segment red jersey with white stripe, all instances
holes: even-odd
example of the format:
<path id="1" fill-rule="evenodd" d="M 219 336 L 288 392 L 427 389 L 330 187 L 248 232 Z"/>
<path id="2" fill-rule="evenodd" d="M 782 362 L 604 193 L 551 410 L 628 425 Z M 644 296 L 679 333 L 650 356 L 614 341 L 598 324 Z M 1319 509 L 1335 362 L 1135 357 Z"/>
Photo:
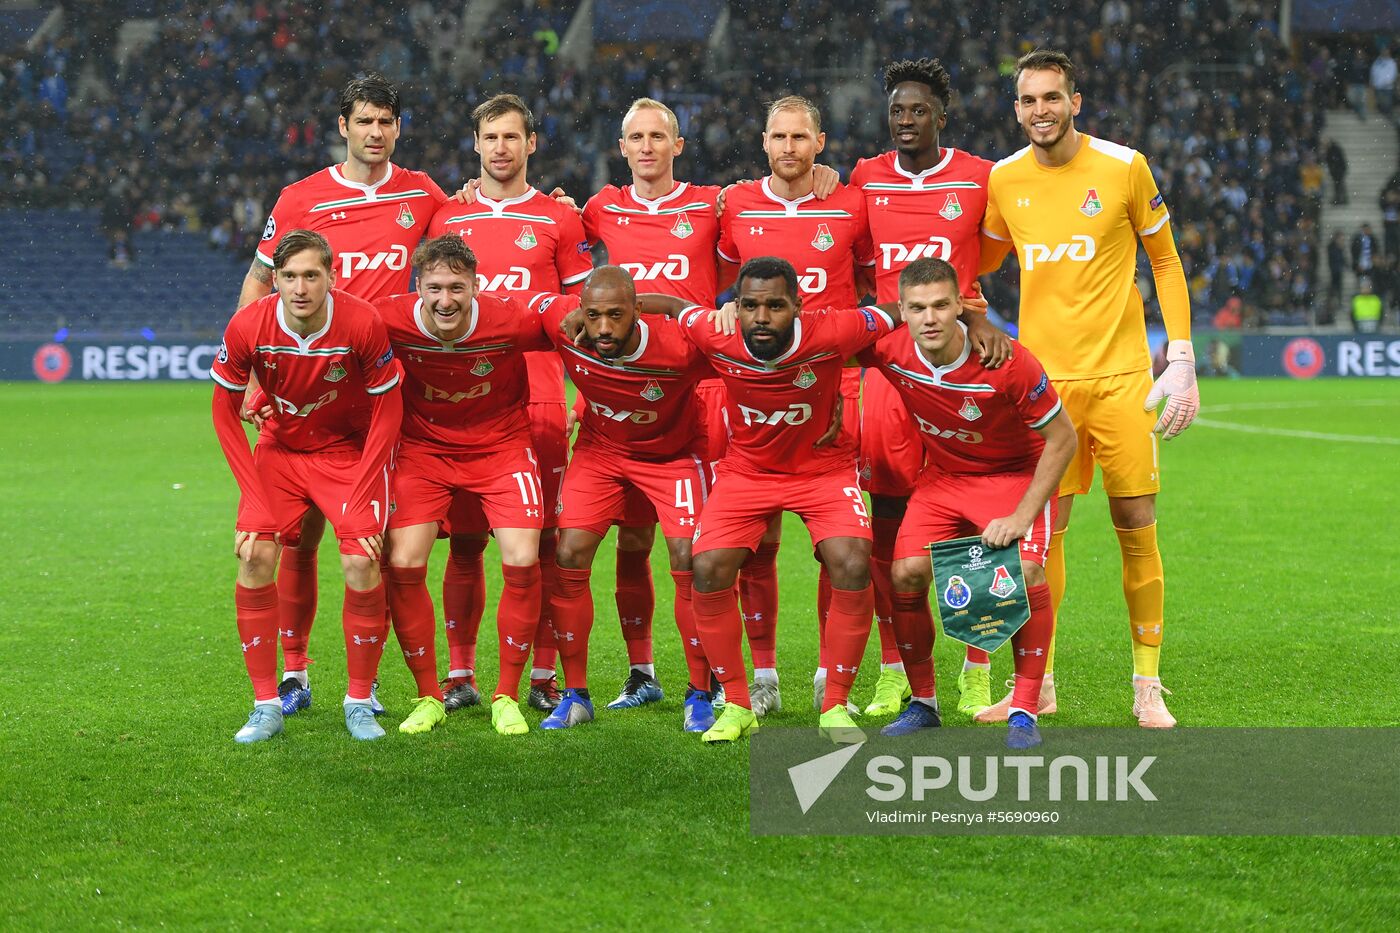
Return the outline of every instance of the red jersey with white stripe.
<path id="1" fill-rule="evenodd" d="M 573 209 L 531 187 L 519 197 L 497 201 L 477 194 L 477 201 L 469 206 L 450 201 L 437 212 L 427 230 L 430 238 L 451 232 L 460 235 L 478 258 L 478 281 L 481 292 L 506 292 L 527 297 L 540 292 L 562 292 L 581 283 L 592 270 L 591 252 L 579 215 Z M 564 403 L 563 370 L 554 354 L 527 357 L 531 401 Z"/>
<path id="2" fill-rule="evenodd" d="M 898 274 L 917 258 L 941 258 L 954 266 L 964 295 L 971 295 L 980 260 L 980 230 L 987 203 L 988 179 L 993 162 L 947 147 L 938 163 L 926 171 L 911 174 L 900 166 L 895 151 L 859 161 L 851 175 L 851 186 L 863 192 L 876 259 L 877 301 L 898 301 Z"/>
<path id="3" fill-rule="evenodd" d="M 878 367 L 903 398 L 924 445 L 930 464 L 943 472 L 955 474 L 1033 473 L 1045 443 L 1035 429 L 1044 427 L 1061 411 L 1061 402 L 1039 361 L 1018 343 L 1010 359 L 996 370 L 986 369 L 966 339 L 966 327 L 959 323 L 964 335 L 963 351 L 954 362 L 941 368 L 932 364 L 920 352 L 907 328 L 883 339 L 857 357 L 864 366 Z"/>
<path id="4" fill-rule="evenodd" d="M 590 348 L 575 345 L 560 329 L 560 322 L 581 304 L 579 297 L 541 295 L 530 303 L 540 311 L 545 331 L 563 359 L 567 373 L 586 402 L 577 447 L 588 446 L 626 459 L 666 461 L 698 451 L 705 436 L 694 414 L 694 386 L 703 378 L 714 375 L 708 363 L 675 320 L 657 315 L 642 315 L 636 325 L 640 332 L 640 344 L 632 354 L 612 360 L 600 356 Z"/>
<path id="5" fill-rule="evenodd" d="M 790 201 L 772 193 L 770 176 L 761 180 L 739 184 L 729 190 L 720 224 L 719 254 L 729 262 L 740 263 L 759 256 L 775 256 L 789 261 L 797 271 L 804 309 L 854 308 L 860 299 L 855 286 L 855 264 L 869 265 L 874 262 L 864 199 L 859 189 L 841 184 L 829 198 L 818 200 L 811 194 Z"/>
<path id="6" fill-rule="evenodd" d="M 726 392 L 726 413 L 731 435 L 724 463 L 747 472 L 816 475 L 854 466 L 856 451 L 854 439 L 843 432 L 837 443 L 819 449 L 812 446 L 830 427 L 846 360 L 891 332 L 895 324 L 881 309 L 872 307 L 846 310 L 803 311 L 795 320 L 792 344 L 781 356 L 769 361 L 758 360 L 750 352 L 739 331 L 727 336 L 715 332 L 704 308 L 686 309 L 681 318 L 686 331 L 724 381 Z"/>
<path id="7" fill-rule="evenodd" d="M 372 412 L 372 397 L 397 387 L 402 375 L 380 317 L 369 303 L 338 289 L 331 289 L 327 298 L 327 320 L 319 331 L 303 338 L 290 329 L 278 292 L 252 302 L 236 312 L 226 329 L 223 342 L 210 371 L 213 380 L 233 392 L 245 391 L 252 371 L 277 414 L 261 428 L 257 443 L 277 445 L 301 453 L 363 450 Z"/>
<path id="8" fill-rule="evenodd" d="M 255 256 L 270 268 L 279 237 L 294 229 L 309 229 L 324 235 L 330 244 L 334 254 L 337 288 L 367 300 L 409 291 L 411 276 L 410 255 L 423 237 L 435 212 L 448 198 L 426 173 L 407 170 L 389 163 L 387 176 L 375 185 L 363 185 L 345 179 L 339 166 L 331 166 L 284 188 L 273 207 Z"/>
<path id="9" fill-rule="evenodd" d="M 401 431 L 405 441 L 422 445 L 442 454 L 487 453 L 514 447 L 529 446 L 529 424 L 524 405 L 529 401 L 524 352 L 549 350 L 538 313 L 514 296 L 479 294 L 473 302 L 467 332 L 455 341 L 444 341 L 433 335 L 425 325 L 421 299 L 415 293 L 381 299 L 376 305 L 405 372 L 404 413 Z"/>
<path id="10" fill-rule="evenodd" d="M 607 186 L 588 200 L 583 213 L 584 232 L 591 243 L 603 242 L 610 262 L 627 269 L 637 284 L 637 291 L 663 293 L 706 306 L 714 304 L 718 293 L 717 245 L 719 237 L 719 220 L 716 214 L 716 201 L 721 190 L 719 186 L 698 186 L 680 181 L 668 194 L 654 200 L 638 197 L 633 186 Z"/>

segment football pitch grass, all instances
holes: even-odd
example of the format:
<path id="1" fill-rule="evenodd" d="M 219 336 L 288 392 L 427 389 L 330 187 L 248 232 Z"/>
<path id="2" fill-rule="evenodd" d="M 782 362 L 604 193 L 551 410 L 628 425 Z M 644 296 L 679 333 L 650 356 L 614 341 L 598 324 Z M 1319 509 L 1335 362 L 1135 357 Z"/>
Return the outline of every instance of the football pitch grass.
<path id="1" fill-rule="evenodd" d="M 599 552 L 591 671 L 598 721 L 563 733 L 538 731 L 511 740 L 493 734 L 485 706 L 457 714 L 429 736 L 398 735 L 413 689 L 395 648 L 386 651 L 381 674 L 389 737 L 366 745 L 348 739 L 339 703 L 344 687 L 338 561 L 329 538 L 321 553 L 321 609 L 312 639 L 314 707 L 288 719 L 283 737 L 253 748 L 231 742 L 251 703 L 232 616 L 234 485 L 209 426 L 208 384 L 0 385 L 3 446 L 0 596 L 0 849 L 1 927 L 459 927 L 493 920 L 534 927 L 907 928 L 949 924 L 969 928 L 1392 928 L 1400 909 L 1400 847 L 1396 838 L 1080 837 L 750 837 L 746 745 L 708 748 L 679 729 L 685 669 L 674 629 L 663 548 L 655 551 L 657 668 L 667 699 L 642 711 L 604 712 L 626 670 L 611 594 L 611 555 Z M 1400 640 L 1400 381 L 1206 381 L 1204 421 L 1163 449 L 1160 539 L 1167 570 L 1167 631 L 1162 675 L 1182 726 L 1397 726 Z M 1058 725 L 1133 725 L 1117 543 L 1099 489 L 1079 501 L 1067 543 L 1069 577 L 1056 662 L 1060 712 L 1042 723 L 1048 739 Z M 785 707 L 772 723 L 815 727 L 809 676 L 815 663 L 814 568 L 803 528 L 789 516 L 781 559 L 780 663 Z M 940 638 L 938 674 L 949 729 L 969 726 L 954 710 L 960 652 Z M 480 678 L 494 681 L 494 604 L 500 589 L 493 548 Z M 873 633 L 855 696 L 867 701 L 879 664 Z M 994 685 L 1010 672 L 1005 653 L 994 658 Z M 436 595 L 445 547 L 429 571 Z"/>

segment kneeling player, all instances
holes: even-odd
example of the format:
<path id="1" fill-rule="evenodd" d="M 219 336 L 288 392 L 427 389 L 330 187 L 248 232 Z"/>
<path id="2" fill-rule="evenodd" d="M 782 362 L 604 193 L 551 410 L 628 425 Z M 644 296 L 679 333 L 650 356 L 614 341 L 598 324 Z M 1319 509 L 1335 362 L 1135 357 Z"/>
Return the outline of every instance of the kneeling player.
<path id="1" fill-rule="evenodd" d="M 255 693 L 255 709 L 234 740 L 243 744 L 265 740 L 281 732 L 284 723 L 276 673 L 279 613 L 275 574 L 280 546 L 294 544 L 302 519 L 312 505 L 331 519 L 339 540 L 346 583 L 343 617 L 349 679 L 344 704 L 346 727 L 357 740 L 384 736 L 372 713 L 370 696 L 387 632 L 379 559 L 390 505 L 389 462 L 401 420 L 400 371 L 381 321 L 370 304 L 334 288 L 333 256 L 327 241 L 316 232 L 288 231 L 273 253 L 275 292 L 240 309 L 231 320 L 210 375 L 216 383 L 212 414 L 220 443 L 241 491 L 234 544 L 239 566 L 234 603 L 245 662 Z M 255 449 L 250 453 L 239 415 L 251 374 L 255 374 L 276 411 L 263 425 Z"/>
<path id="2" fill-rule="evenodd" d="M 396 462 L 396 508 L 389 527 L 390 597 L 396 628 L 420 690 L 419 706 L 401 728 L 409 732 L 427 731 L 443 719 L 443 696 L 435 682 L 433 606 L 426 585 L 426 567 L 433 545 L 455 497 L 473 497 L 495 533 L 502 557 L 504 585 L 497 614 L 501 671 L 492 701 L 492 723 L 498 734 L 511 735 L 529 731 L 517 704 L 520 684 L 539 617 L 541 594 L 538 546 L 543 513 L 541 486 L 524 406 L 528 395 L 523 351 L 548 350 L 537 314 L 513 296 L 477 294 L 476 259 L 461 237 L 451 234 L 424 242 L 412 257 L 419 276 L 418 293 L 382 299 L 376 303 L 404 365 L 407 385 L 403 438 Z"/>
<path id="3" fill-rule="evenodd" d="M 587 690 L 587 643 L 594 619 L 589 581 L 591 565 L 607 529 L 624 517 L 629 490 L 643 493 L 660 519 L 676 586 L 675 612 L 690 675 L 683 720 L 686 731 L 707 731 L 714 723 L 708 666 L 694 626 L 691 602 L 691 540 L 707 490 L 706 463 L 697 453 L 703 446 L 701 426 L 694 417 L 694 386 L 711 368 L 673 319 L 650 315 L 643 318 L 631 276 L 622 268 L 606 265 L 593 271 L 579 296 L 536 297 L 546 334 L 554 341 L 586 406 L 562 489 L 556 579 L 551 595 L 555 637 L 564 668 L 566 689 L 559 705 L 541 727 L 564 729 L 593 718 L 593 706 Z M 567 315 L 580 319 L 582 331 L 576 345 L 560 328 Z M 659 699 L 660 689 L 653 676 L 633 669 L 632 678 L 643 677 Z"/>
<path id="4" fill-rule="evenodd" d="M 1077 446 L 1075 431 L 1040 363 L 1019 345 L 1004 366 L 989 370 L 971 350 L 965 327 L 957 320 L 962 308 L 955 269 L 943 260 L 925 258 L 908 265 L 900 275 L 900 307 L 909 332 L 890 335 L 858 357 L 865 366 L 878 367 L 899 393 L 914 420 L 929 460 L 918 480 L 896 539 L 893 568 L 895 629 L 914 697 L 909 708 L 881 734 L 903 735 L 940 724 L 932 656 L 934 629 L 928 599 L 932 572 L 926 547 L 929 543 L 978 533 L 990 547 L 1003 547 L 1019 539 L 1031 618 L 1013 637 L 1015 674 L 1007 743 L 1015 749 L 1039 745 L 1036 714 L 1054 618 L 1043 566 L 1054 516 L 1053 493 Z"/>

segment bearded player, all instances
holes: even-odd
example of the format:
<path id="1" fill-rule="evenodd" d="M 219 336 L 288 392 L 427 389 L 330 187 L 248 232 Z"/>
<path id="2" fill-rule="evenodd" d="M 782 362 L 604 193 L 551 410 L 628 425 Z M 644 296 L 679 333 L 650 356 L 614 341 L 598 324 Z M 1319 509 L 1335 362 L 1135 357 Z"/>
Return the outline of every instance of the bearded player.
<path id="1" fill-rule="evenodd" d="M 346 159 L 284 188 L 278 196 L 240 293 L 239 308 L 269 294 L 274 285 L 273 254 L 284 232 L 299 228 L 317 231 L 328 240 L 338 261 L 336 288 L 367 301 L 409 290 L 410 281 L 409 255 L 422 237 L 434 212 L 449 199 L 427 174 L 395 166 L 391 160 L 401 131 L 399 90 L 382 76 L 371 73 L 351 80 L 341 93 L 338 129 L 346 144 Z M 314 504 L 307 510 L 297 545 L 283 548 L 277 575 L 284 671 L 279 687 L 283 713 L 289 715 L 311 705 L 311 692 L 307 671 L 307 649 L 317 604 L 317 550 L 324 531 L 325 519 Z M 252 411 L 263 410 L 256 391 L 249 393 Z"/>
<path id="2" fill-rule="evenodd" d="M 1018 540 L 1031 616 L 1012 638 L 1015 676 L 1007 742 L 1013 749 L 1040 745 L 1036 714 L 1054 619 L 1043 567 L 1053 520 L 1053 493 L 1076 448 L 1076 433 L 1045 373 L 1031 354 L 1019 347 L 999 369 L 988 369 L 973 350 L 965 327 L 958 319 L 963 307 L 955 268 L 941 259 L 921 258 L 907 265 L 899 275 L 901 312 L 907 325 L 858 355 L 863 365 L 879 369 L 888 379 L 914 424 L 929 461 L 918 477 L 894 546 L 894 625 L 914 696 L 908 708 L 881 733 L 897 737 L 940 725 L 932 652 L 935 631 L 928 601 L 932 570 L 926 547 L 932 542 L 979 534 L 988 546 L 1000 548 Z"/>
<path id="3" fill-rule="evenodd" d="M 1164 626 L 1164 574 L 1157 542 L 1155 500 L 1159 485 L 1157 438 L 1170 439 L 1188 427 L 1199 408 L 1187 287 L 1164 202 L 1143 156 L 1133 149 L 1079 132 L 1073 122 L 1081 107 L 1072 61 L 1060 51 L 1036 50 L 1017 61 L 1015 112 L 1031 145 L 996 164 L 990 175 L 982 268 L 995 269 L 1013 247 L 1021 260 L 1021 340 L 1043 363 L 1078 431 L 1079 448 L 1060 482 L 1057 519 L 1045 570 L 1057 608 L 1065 590 L 1064 538 L 1075 496 L 1089 491 L 1096 462 L 1101 470 L 1111 518 L 1120 544 L 1133 659 L 1134 716 L 1144 728 L 1171 728 L 1176 722 L 1164 702 L 1158 666 Z M 1166 369 L 1154 384 L 1141 295 L 1136 286 L 1136 254 L 1139 240 L 1148 255 L 1169 340 Z M 1015 698 L 1010 696 L 976 716 L 981 722 L 1004 719 Z M 1047 672 L 1042 708 L 1054 706 L 1053 675 Z M 1048 669 L 1053 672 L 1053 641 Z M 1160 419 L 1155 409 L 1165 399 Z"/>
<path id="4" fill-rule="evenodd" d="M 970 295 L 975 287 L 980 258 L 980 229 L 986 205 L 987 181 L 992 163 L 956 149 L 940 147 L 940 136 L 951 100 L 949 74 L 936 59 L 891 62 L 883 72 L 893 150 L 859 162 L 851 174 L 851 186 L 863 192 L 877 257 L 875 269 L 876 297 L 881 302 L 899 301 L 899 275 L 905 267 L 923 257 L 942 258 L 953 265 Z M 872 577 L 876 595 L 876 614 L 882 625 L 888 625 L 893 609 L 890 573 L 893 548 L 905 507 L 924 462 L 924 449 L 909 413 L 879 368 L 865 372 L 861 411 L 862 476 L 870 496 L 873 528 Z M 985 651 L 969 646 L 958 682 L 960 712 L 971 715 L 990 705 L 990 659 Z M 897 711 L 898 697 L 894 687 L 904 688 L 903 677 L 886 668 L 877 684 L 875 700 L 865 712 L 879 714 Z"/>
<path id="5" fill-rule="evenodd" d="M 528 161 L 538 145 L 534 117 L 520 97 L 502 93 L 482 103 L 472 112 L 475 146 L 481 160 L 481 184 L 473 204 L 447 204 L 432 219 L 428 235 L 459 234 L 478 258 L 477 276 L 481 291 L 528 296 L 541 292 L 577 291 L 593 266 L 579 216 L 573 208 L 534 189 L 527 180 Z M 486 541 L 486 520 L 474 509 L 451 514 L 452 550 L 444 583 L 444 607 L 450 656 L 449 680 L 444 689 L 449 710 L 476 703 L 475 648 L 484 600 L 481 557 Z M 526 355 L 530 387 L 529 411 L 533 446 L 543 487 L 545 511 L 539 558 L 545 591 L 552 589 L 558 492 L 568 455 L 563 371 L 558 355 L 549 352 Z M 547 600 L 541 605 L 528 703 L 547 713 L 560 701 L 555 676 L 557 653 L 550 632 Z"/>
<path id="6" fill-rule="evenodd" d="M 255 694 L 254 710 L 234 740 L 245 744 L 267 740 L 282 731 L 284 717 L 276 674 L 279 601 L 275 578 L 279 546 L 295 543 L 306 510 L 313 506 L 331 517 L 340 545 L 346 584 L 342 616 L 349 673 L 344 708 L 346 727 L 354 739 L 371 740 L 384 736 L 371 707 L 371 691 L 387 634 L 385 594 L 379 569 L 384 530 L 391 508 L 389 463 L 398 434 L 403 404 L 398 391 L 401 375 L 383 325 L 370 304 L 334 288 L 333 253 L 324 236 L 299 229 L 284 235 L 272 255 L 276 293 L 244 306 L 232 317 L 210 375 L 215 382 L 213 417 L 219 441 L 241 491 L 234 543 L 239 566 L 234 602 L 243 655 Z M 239 413 L 253 372 L 275 407 L 275 415 L 263 422 L 255 449 L 250 452 Z"/>

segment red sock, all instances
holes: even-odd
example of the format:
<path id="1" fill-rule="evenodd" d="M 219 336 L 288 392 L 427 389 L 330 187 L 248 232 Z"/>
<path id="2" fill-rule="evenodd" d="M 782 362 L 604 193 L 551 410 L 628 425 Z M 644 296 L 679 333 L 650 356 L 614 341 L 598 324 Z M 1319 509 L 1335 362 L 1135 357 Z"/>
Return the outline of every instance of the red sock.
<path id="1" fill-rule="evenodd" d="M 549 597 L 557 649 L 562 661 L 565 683 L 568 688 L 587 689 L 588 640 L 594 621 L 594 607 L 589 583 L 591 571 L 587 569 L 573 569 L 556 567 Z"/>
<path id="2" fill-rule="evenodd" d="M 391 608 L 392 626 L 408 667 L 414 678 L 418 695 L 443 698 L 437 679 L 435 644 L 434 610 L 426 585 L 426 567 L 407 568 L 390 566 L 387 573 L 387 598 Z"/>
<path id="3" fill-rule="evenodd" d="M 875 613 L 881 649 L 881 660 L 883 664 L 900 663 L 901 657 L 893 621 L 893 585 L 891 581 L 891 566 L 895 541 L 900 524 L 900 519 L 874 517 L 872 521 L 873 541 L 870 570 L 874 596 Z"/>
<path id="4" fill-rule="evenodd" d="M 828 674 L 823 702 L 823 711 L 846 703 L 868 640 L 873 612 L 873 589 L 868 583 L 862 590 L 844 590 L 833 586 L 831 608 L 829 613 L 827 639 Z"/>
<path id="5" fill-rule="evenodd" d="M 695 624 L 692 586 L 693 572 L 672 570 L 671 575 L 675 585 L 675 620 L 681 639 L 689 675 L 689 684 L 701 690 L 708 690 L 710 682 L 710 668 Z"/>
<path id="6" fill-rule="evenodd" d="M 285 670 L 306 670 L 309 662 L 307 655 L 310 632 L 315 619 L 317 604 L 317 551 L 286 547 L 282 550 L 276 582 L 279 608 L 279 625 Z"/>
<path id="7" fill-rule="evenodd" d="M 616 582 L 615 601 L 630 664 L 649 664 L 653 662 L 652 630 L 655 607 L 655 593 L 651 571 L 650 552 L 616 550 Z"/>
<path id="8" fill-rule="evenodd" d="M 967 646 L 966 651 L 966 661 L 975 664 L 990 664 L 990 657 L 989 653 L 982 649 L 972 646 Z"/>
<path id="9" fill-rule="evenodd" d="M 824 668 L 826 664 L 826 625 L 830 610 L 831 594 L 831 582 L 824 563 L 819 571 L 817 605 L 818 609 L 819 644 L 819 666 Z"/>
<path id="10" fill-rule="evenodd" d="M 550 601 L 547 594 L 553 591 L 558 568 L 555 559 L 557 540 L 553 533 L 541 537 L 539 549 L 541 584 L 541 598 L 537 623 L 534 635 L 534 649 L 533 668 L 554 672 L 559 652 L 555 640 Z"/>
<path id="11" fill-rule="evenodd" d="M 353 700 L 368 700 L 377 673 L 388 632 L 388 626 L 385 620 L 385 587 L 382 581 L 379 586 L 367 591 L 357 591 L 346 586 L 342 617 L 346 648 L 348 676 L 347 697 Z"/>
<path id="12" fill-rule="evenodd" d="M 449 654 L 449 669 L 475 671 L 478 633 L 484 612 L 485 597 L 483 552 L 486 546 L 485 540 L 467 536 L 452 536 L 451 550 L 443 581 L 443 611 Z"/>
<path id="13" fill-rule="evenodd" d="M 236 623 L 242 647 L 243 656 L 255 694 L 255 701 L 277 700 L 278 696 L 277 661 L 277 637 L 279 621 L 279 592 L 275 583 L 253 589 L 236 583 L 235 588 Z"/>
<path id="14" fill-rule="evenodd" d="M 695 624 L 706 656 L 715 675 L 724 687 L 727 702 L 751 709 L 751 701 L 748 689 L 742 650 L 743 625 L 732 588 L 710 593 L 693 592 L 692 599 Z"/>
<path id="15" fill-rule="evenodd" d="M 893 624 L 912 694 L 919 697 L 935 696 L 936 680 L 932 651 L 935 639 L 935 631 L 927 591 L 911 593 L 893 592 Z"/>
<path id="16" fill-rule="evenodd" d="M 744 564 L 739 575 L 740 598 L 743 608 L 743 626 L 748 638 L 754 668 L 776 668 L 776 633 L 778 609 L 778 583 L 776 569 L 776 561 L 779 545 L 771 542 L 762 542 Z"/>
<path id="17" fill-rule="evenodd" d="M 518 700 L 521 677 L 529 660 L 531 640 L 538 626 L 541 597 L 541 575 L 539 565 L 535 564 L 526 567 L 502 566 L 504 586 L 497 612 L 497 620 L 500 660 L 499 679 L 491 697 L 506 696 Z"/>
<path id="18" fill-rule="evenodd" d="M 1054 615 L 1048 583 L 1028 588 L 1027 595 L 1030 606 L 1030 619 L 1012 638 L 1015 675 L 1011 707 L 1035 714 L 1038 710 L 1039 697 L 1048 657 L 1048 652 L 1054 630 Z"/>

